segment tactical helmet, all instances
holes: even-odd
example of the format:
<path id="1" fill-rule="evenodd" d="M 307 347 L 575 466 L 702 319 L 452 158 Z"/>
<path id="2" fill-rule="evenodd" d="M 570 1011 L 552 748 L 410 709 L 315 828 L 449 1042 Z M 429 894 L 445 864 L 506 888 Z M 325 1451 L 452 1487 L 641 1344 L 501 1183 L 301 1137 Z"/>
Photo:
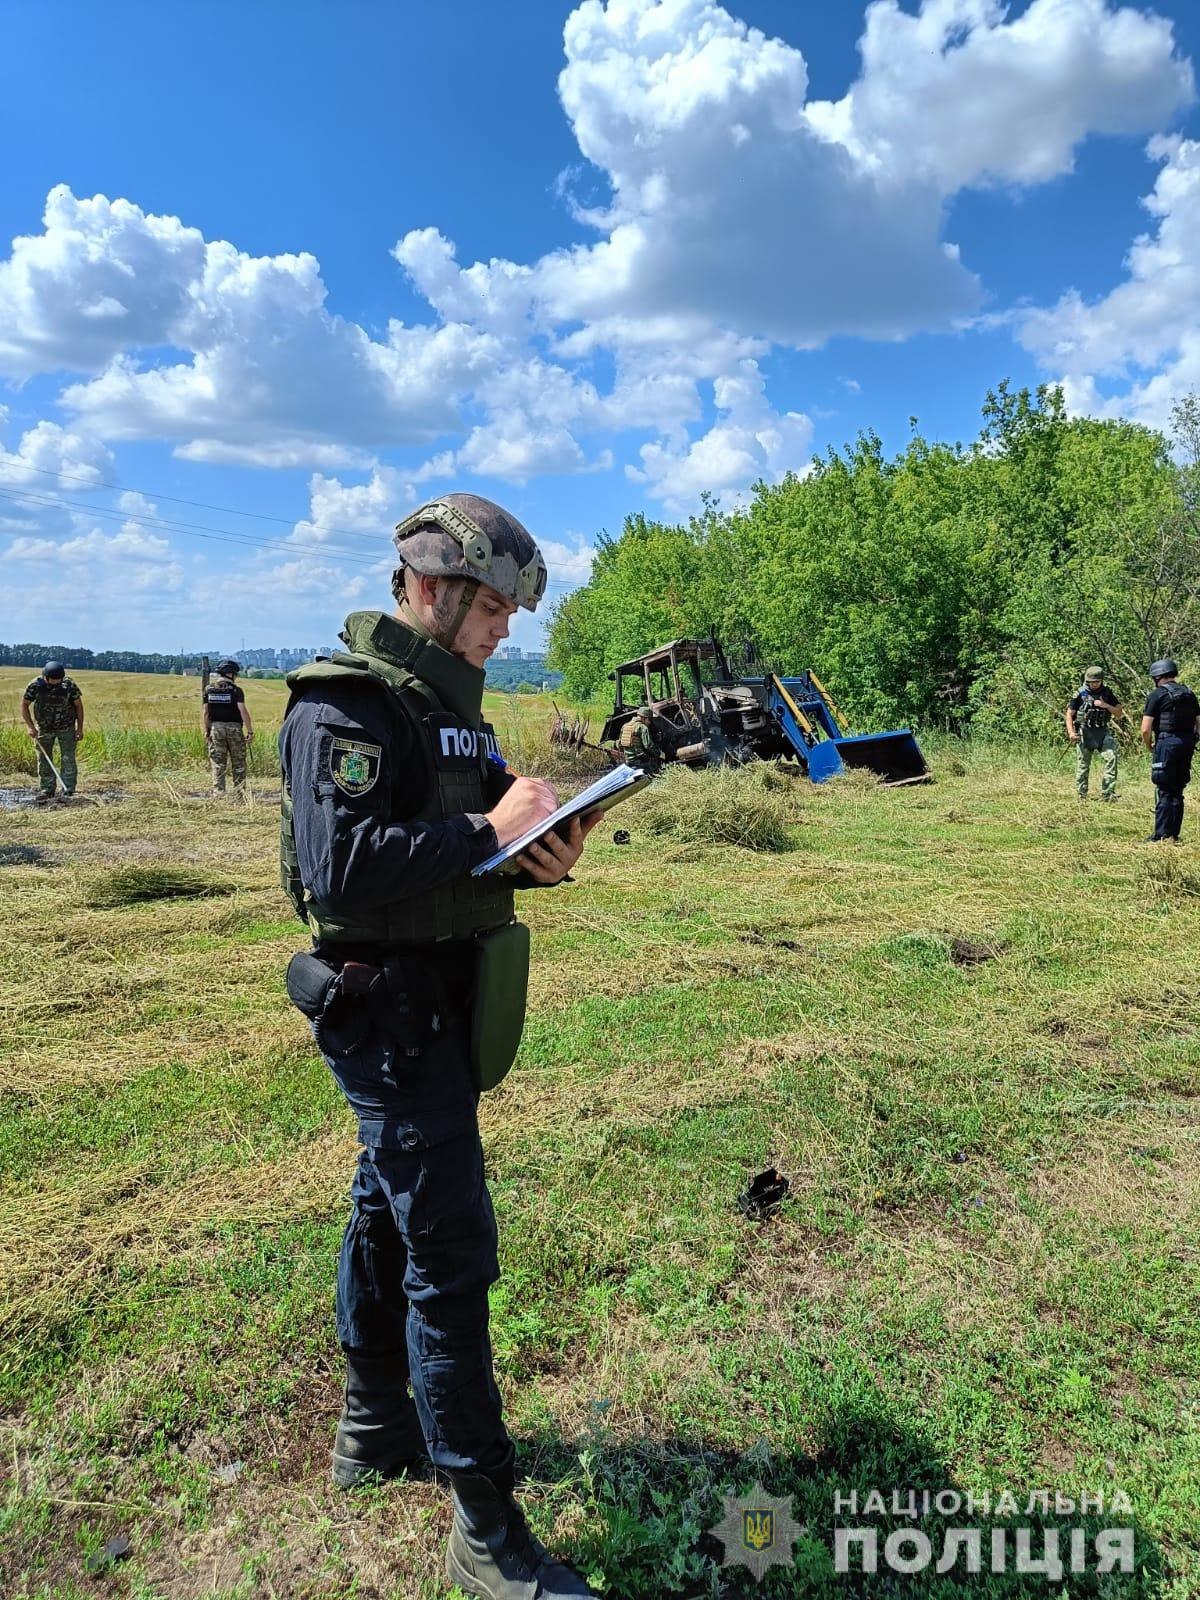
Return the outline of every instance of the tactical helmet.
<path id="1" fill-rule="evenodd" d="M 466 577 L 476 583 L 484 583 L 526 610 L 534 611 L 546 590 L 547 570 L 539 548 L 530 534 L 512 515 L 490 500 L 469 493 L 450 493 L 420 507 L 396 525 L 394 541 L 403 565 L 424 576 Z"/>
<path id="2" fill-rule="evenodd" d="M 1103 668 L 1096 666 L 1090 666 L 1085 670 L 1084 679 L 1085 682 L 1096 681 L 1102 681 L 1104 676 Z"/>
<path id="3" fill-rule="evenodd" d="M 65 674 L 65 667 L 61 662 L 55 661 L 49 661 L 44 665 L 42 676 L 47 679 L 54 678 L 62 678 Z"/>
<path id="4" fill-rule="evenodd" d="M 216 670 L 219 675 L 224 676 L 236 676 L 240 671 L 240 664 L 236 661 L 232 659 L 225 659 L 218 663 Z"/>
<path id="5" fill-rule="evenodd" d="M 1178 671 L 1177 663 L 1169 658 L 1164 658 L 1154 662 L 1150 665 L 1148 675 L 1154 680 L 1164 677 L 1177 675 Z"/>
<path id="6" fill-rule="evenodd" d="M 636 709 L 635 716 L 640 719 L 648 722 L 652 720 L 653 715 L 652 708 L 647 705 L 642 705 Z"/>

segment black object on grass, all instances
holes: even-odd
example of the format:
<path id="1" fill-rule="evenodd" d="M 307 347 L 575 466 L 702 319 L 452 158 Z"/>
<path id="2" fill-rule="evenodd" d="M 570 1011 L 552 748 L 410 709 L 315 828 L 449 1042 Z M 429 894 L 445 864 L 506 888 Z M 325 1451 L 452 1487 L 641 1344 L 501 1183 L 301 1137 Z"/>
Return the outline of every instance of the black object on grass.
<path id="1" fill-rule="evenodd" d="M 790 1191 L 790 1182 L 772 1167 L 756 1176 L 738 1198 L 739 1209 L 749 1218 L 757 1220 L 770 1216 L 776 1210 Z"/>
<path id="2" fill-rule="evenodd" d="M 128 1558 L 132 1552 L 132 1543 L 126 1535 L 120 1535 L 106 1542 L 102 1550 L 93 1553 L 85 1559 L 85 1571 L 90 1575 L 100 1575 L 117 1563 Z"/>

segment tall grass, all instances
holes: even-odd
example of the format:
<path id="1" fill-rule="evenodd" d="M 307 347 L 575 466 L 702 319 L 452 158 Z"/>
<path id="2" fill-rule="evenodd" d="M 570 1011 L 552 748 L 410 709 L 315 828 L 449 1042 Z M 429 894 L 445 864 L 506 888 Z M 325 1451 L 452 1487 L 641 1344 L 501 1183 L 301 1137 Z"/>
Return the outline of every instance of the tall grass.
<path id="1" fill-rule="evenodd" d="M 165 772 L 178 773 L 191 769 L 206 780 L 208 759 L 202 730 L 89 727 L 78 749 L 78 765 L 84 774 L 118 775 L 123 772 L 150 773 Z M 36 747 L 23 728 L 0 727 L 0 771 L 11 774 L 37 774 Z M 278 743 L 274 732 L 258 733 L 248 747 L 247 769 L 252 778 L 277 778 L 279 771 Z"/>

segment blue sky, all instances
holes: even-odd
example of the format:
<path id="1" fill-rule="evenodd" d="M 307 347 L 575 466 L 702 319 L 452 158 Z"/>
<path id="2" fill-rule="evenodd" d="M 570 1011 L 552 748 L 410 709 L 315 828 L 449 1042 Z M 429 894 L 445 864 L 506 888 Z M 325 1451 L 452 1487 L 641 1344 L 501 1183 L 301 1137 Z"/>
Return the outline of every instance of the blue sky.
<path id="1" fill-rule="evenodd" d="M 386 603 L 390 524 L 420 500 L 457 485 L 511 507 L 545 544 L 557 595 L 586 575 L 591 543 L 631 511 L 684 517 L 707 488 L 731 505 L 757 477 L 774 479 L 870 426 L 898 449 L 914 413 L 930 436 L 970 439 L 987 386 L 1061 379 L 1074 409 L 1163 425 L 1175 398 L 1200 384 L 1200 140 L 1191 62 L 1200 49 L 1200 7 L 1173 0 L 1142 10 L 1099 0 L 924 0 L 831 6 L 806 0 L 584 0 L 584 4 L 207 4 L 188 7 L 61 2 L 8 9 L 0 191 L 0 545 L 0 638 L 158 649 L 328 642 L 347 609 Z M 513 639 L 534 648 L 540 624 L 523 616 Z"/>

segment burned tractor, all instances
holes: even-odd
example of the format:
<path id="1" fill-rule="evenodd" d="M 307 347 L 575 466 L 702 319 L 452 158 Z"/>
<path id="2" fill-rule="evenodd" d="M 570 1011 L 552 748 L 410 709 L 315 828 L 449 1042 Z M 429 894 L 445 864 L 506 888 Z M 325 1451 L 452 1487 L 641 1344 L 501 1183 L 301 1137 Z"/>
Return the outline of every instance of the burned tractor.
<path id="1" fill-rule="evenodd" d="M 885 784 L 898 785 L 928 780 L 929 770 L 913 733 L 907 728 L 872 734 L 852 734 L 836 704 L 811 669 L 792 678 L 774 675 L 735 677 L 720 643 L 714 638 L 705 642 L 680 639 L 617 667 L 611 676 L 616 686 L 614 709 L 601 730 L 601 744 L 621 744 L 622 729 L 646 707 L 653 736 L 663 760 L 691 766 L 738 765 L 761 759 L 793 759 L 814 783 L 853 767 L 875 772 Z"/>

